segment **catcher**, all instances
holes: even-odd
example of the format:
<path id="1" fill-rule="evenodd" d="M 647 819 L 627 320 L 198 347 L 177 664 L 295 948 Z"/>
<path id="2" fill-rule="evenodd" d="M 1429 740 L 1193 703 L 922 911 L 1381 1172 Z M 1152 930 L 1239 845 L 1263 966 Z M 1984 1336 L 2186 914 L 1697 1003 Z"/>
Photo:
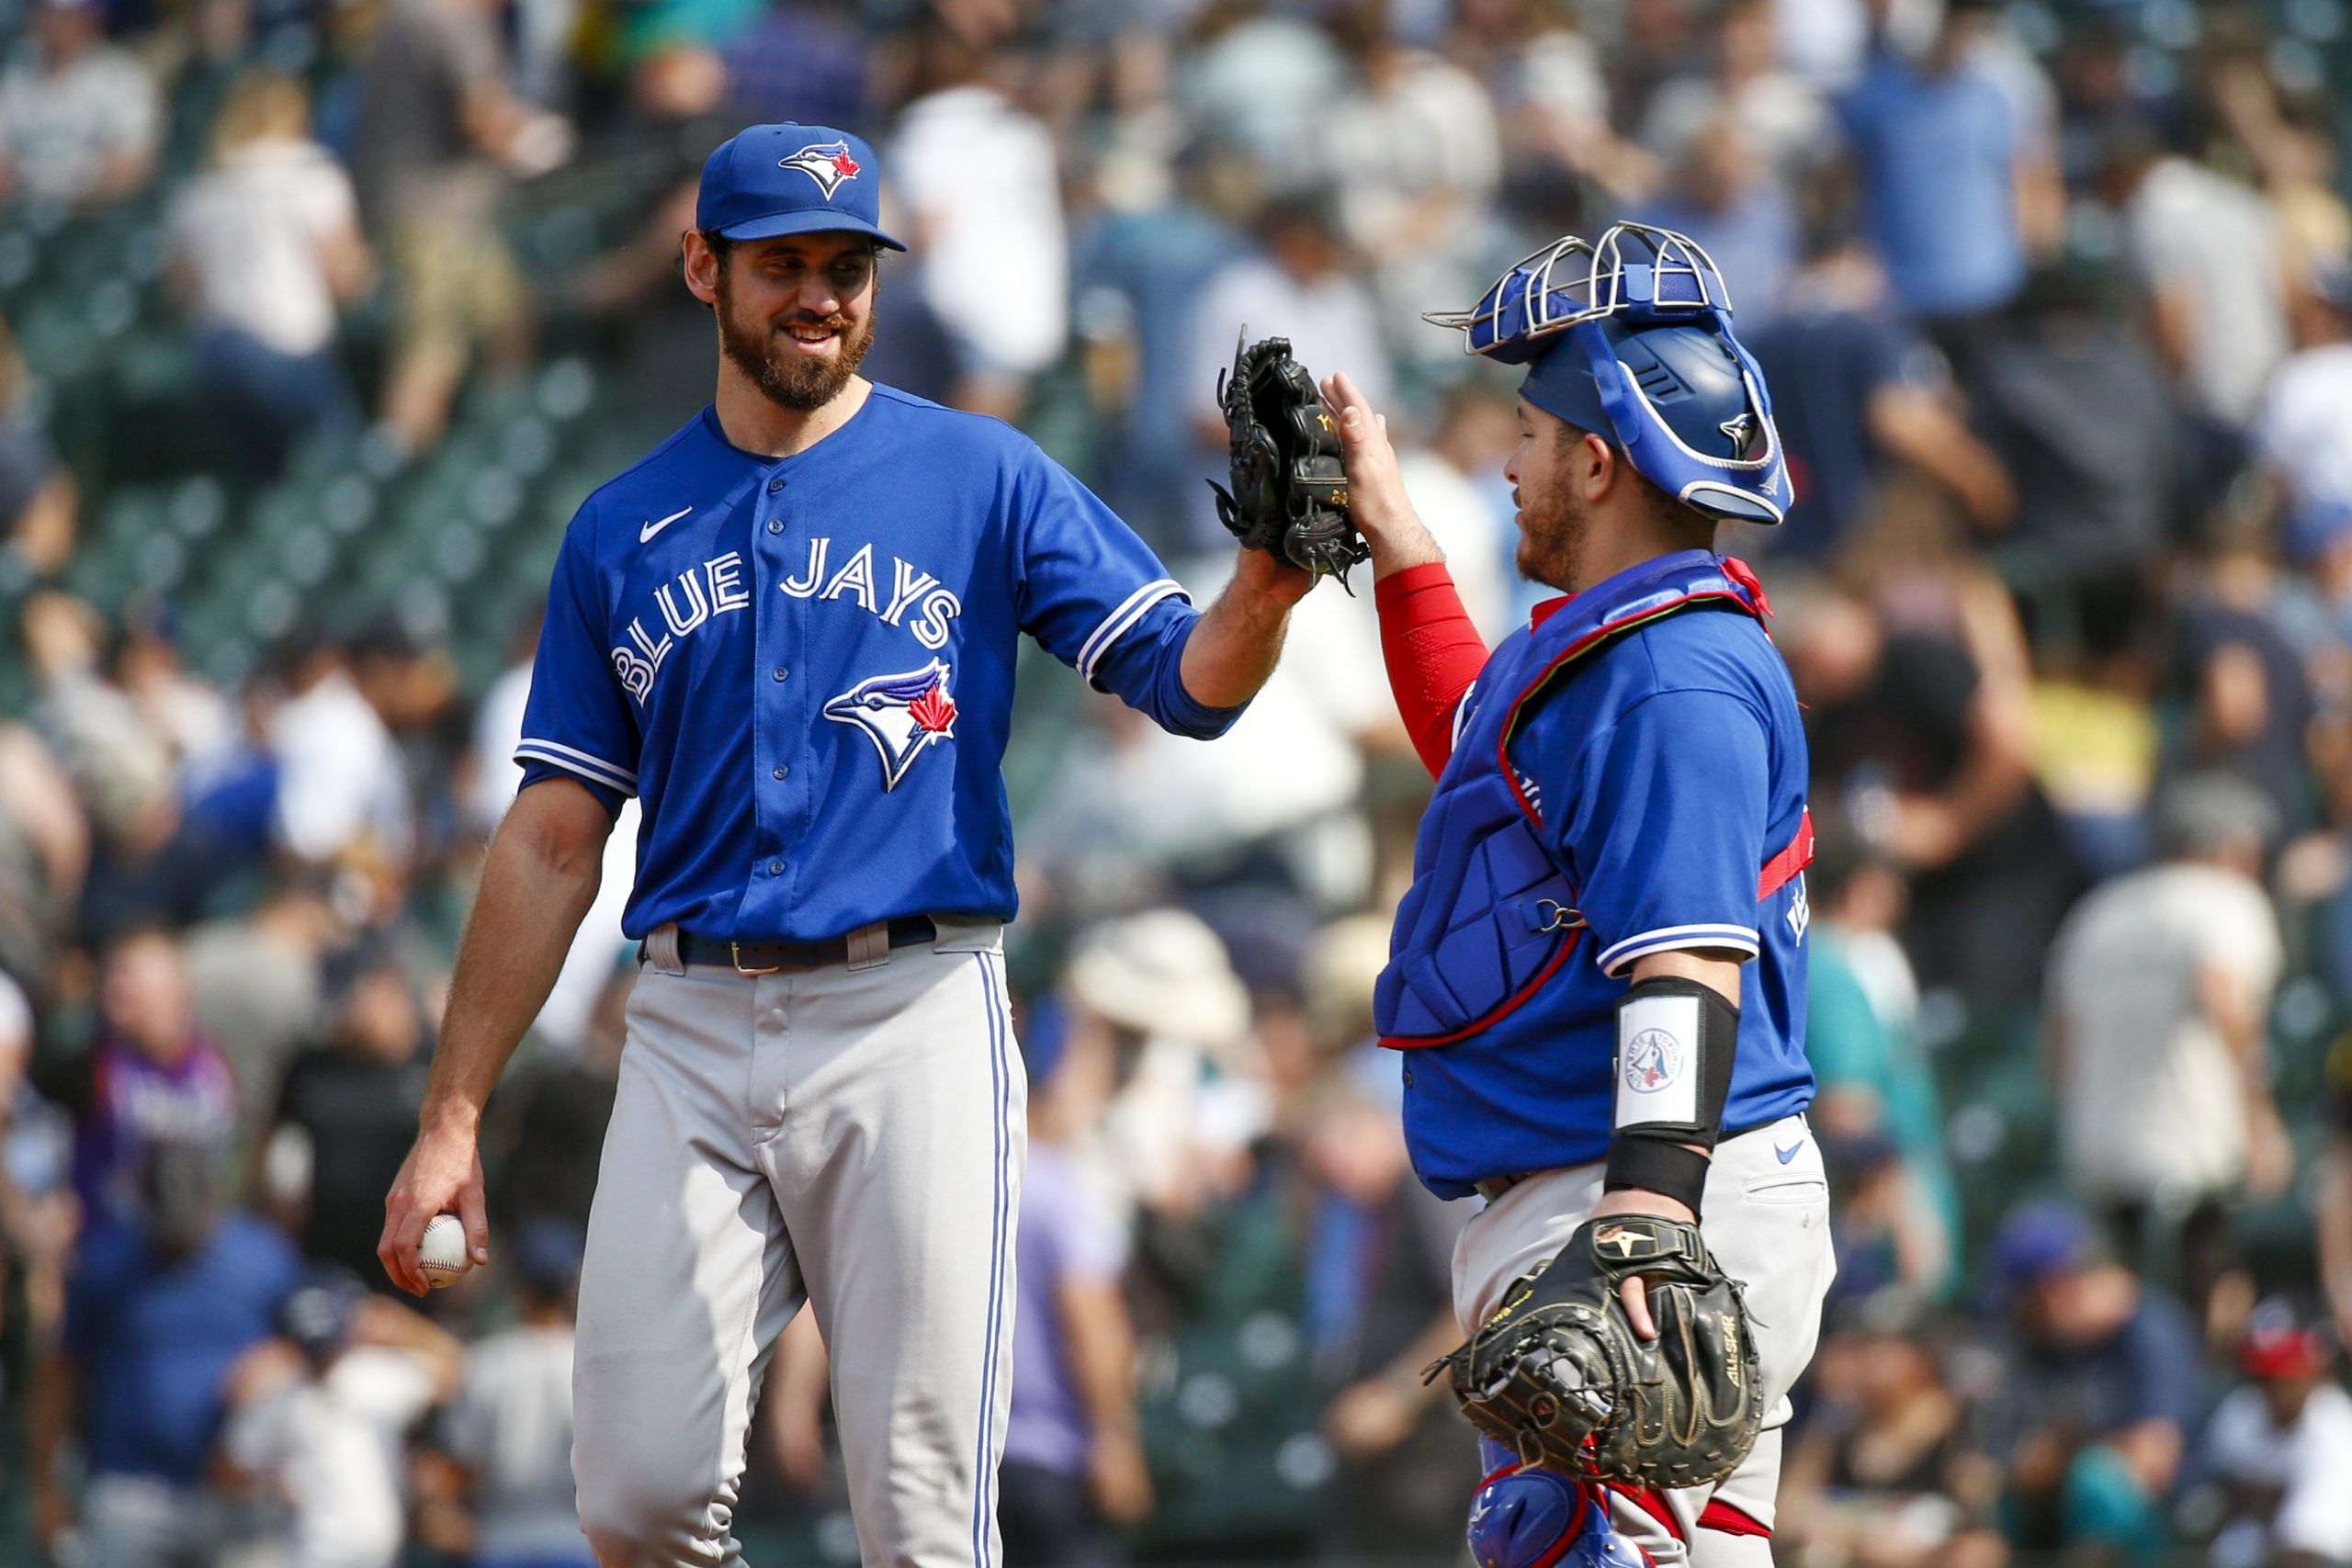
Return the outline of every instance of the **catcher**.
<path id="1" fill-rule="evenodd" d="M 1368 543 L 1391 686 L 1436 781 L 1375 1000 L 1382 1040 L 1402 1056 L 1405 1130 L 1418 1175 L 1442 1197 L 1484 1196 L 1455 1250 L 1455 1305 L 1470 1342 L 1440 1364 L 1488 1452 L 1470 1528 L 1480 1568 L 1635 1562 L 1768 1565 L 1788 1390 L 1812 1355 L 1832 1266 L 1824 1168 L 1804 1114 L 1814 1091 L 1804 1044 L 1808 756 L 1789 675 L 1763 629 L 1770 607 L 1752 572 L 1712 549 L 1720 523 L 1779 524 L 1792 496 L 1760 374 L 1733 335 L 1731 308 L 1714 264 L 1684 235 L 1622 223 L 1593 244 L 1569 237 L 1521 261 L 1469 310 L 1430 319 L 1466 333 L 1468 351 L 1527 369 L 1510 478 L 1519 507 L 1519 570 L 1559 592 L 1490 654 L 1464 614 L 1442 557 L 1404 493 L 1383 420 L 1343 375 L 1322 389 L 1339 424 L 1352 520 Z"/>

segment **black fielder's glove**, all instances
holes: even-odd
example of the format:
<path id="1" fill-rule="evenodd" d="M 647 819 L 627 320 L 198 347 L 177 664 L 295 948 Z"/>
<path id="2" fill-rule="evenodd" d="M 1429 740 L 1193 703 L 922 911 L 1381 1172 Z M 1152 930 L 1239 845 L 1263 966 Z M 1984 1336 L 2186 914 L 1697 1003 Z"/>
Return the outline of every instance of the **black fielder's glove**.
<path id="1" fill-rule="evenodd" d="M 1759 1367 L 1739 1287 L 1718 1269 L 1694 1225 L 1645 1214 L 1588 1220 L 1555 1258 L 1510 1287 L 1502 1303 L 1468 1342 L 1428 1369 L 1429 1379 L 1448 1371 L 1458 1404 L 1471 1422 L 1528 1462 L 1564 1472 L 1667 1489 L 1720 1482 L 1745 1459 L 1756 1441 L 1763 1416 Z M 1625 1316 L 1619 1287 L 1634 1275 L 1645 1276 L 1657 1339 L 1641 1339 Z"/>
<path id="2" fill-rule="evenodd" d="M 1219 378 L 1218 398 L 1229 429 L 1231 491 L 1211 480 L 1221 522 L 1246 547 L 1269 552 L 1304 570 L 1345 579 L 1346 570 L 1368 558 L 1369 551 L 1349 518 L 1347 486 L 1338 433 L 1308 372 L 1292 355 L 1289 340 L 1271 337 L 1251 344 L 1238 344 L 1234 368 Z"/>

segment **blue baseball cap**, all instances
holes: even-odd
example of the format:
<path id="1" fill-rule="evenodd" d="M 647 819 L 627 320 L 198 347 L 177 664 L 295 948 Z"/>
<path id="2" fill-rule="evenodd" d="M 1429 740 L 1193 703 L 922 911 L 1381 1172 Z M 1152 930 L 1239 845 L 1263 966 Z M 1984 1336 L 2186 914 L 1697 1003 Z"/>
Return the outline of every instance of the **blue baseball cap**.
<path id="1" fill-rule="evenodd" d="M 879 165 L 869 145 L 860 138 L 831 128 L 786 122 L 749 127 L 723 143 L 706 160 L 695 214 L 696 229 L 734 240 L 757 240 L 807 232 L 849 231 L 867 234 L 882 246 L 903 251 L 906 245 L 879 228 Z"/>

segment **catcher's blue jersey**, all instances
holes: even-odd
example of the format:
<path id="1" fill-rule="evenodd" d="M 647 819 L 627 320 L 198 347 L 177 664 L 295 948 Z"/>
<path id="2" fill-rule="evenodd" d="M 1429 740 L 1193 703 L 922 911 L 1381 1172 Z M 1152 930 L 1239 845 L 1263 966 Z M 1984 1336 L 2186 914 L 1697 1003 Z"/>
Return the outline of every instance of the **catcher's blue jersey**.
<path id="1" fill-rule="evenodd" d="M 1631 986 L 1630 967 L 1646 953 L 1701 947 L 1742 954 L 1739 1032 L 1724 1130 L 1760 1126 L 1806 1108 L 1815 1084 L 1804 1054 L 1807 904 L 1803 876 L 1776 874 L 1811 852 L 1804 807 L 1809 761 L 1796 699 L 1786 667 L 1752 615 L 1698 607 L 1637 625 L 1538 688 L 1507 748 L 1517 786 L 1539 818 L 1543 852 L 1560 870 L 1584 923 L 1564 960 L 1525 1000 L 1462 1038 L 1404 1050 L 1404 1125 L 1417 1174 L 1440 1196 L 1465 1196 L 1480 1179 L 1585 1164 L 1607 1153 L 1617 1076 L 1643 1066 L 1616 1061 L 1616 1008 Z M 1579 618 L 1609 619 L 1606 604 L 1642 602 L 1665 573 L 1713 569 L 1712 558 L 1693 551 L 1627 570 L 1574 601 L 1554 600 L 1496 649 L 1463 705 L 1449 782 L 1459 769 L 1496 769 L 1501 708 L 1534 685 L 1559 655 L 1551 616 L 1573 603 Z M 1440 799 L 1476 811 L 1476 795 L 1441 787 Z M 1425 847 L 1447 824 L 1424 822 Z"/>
<path id="2" fill-rule="evenodd" d="M 710 408 L 586 501 L 571 525 L 555 568 L 517 758 L 528 784 L 560 775 L 581 781 L 614 810 L 630 794 L 643 802 L 635 884 L 623 928 L 637 938 L 671 920 L 695 936 L 721 941 L 821 940 L 900 915 L 951 914 L 1006 919 L 1014 915 L 1013 848 L 1001 767 L 1009 732 L 1018 635 L 1025 631 L 1084 676 L 1180 734 L 1216 736 L 1240 712 L 1204 707 L 1182 688 L 1178 666 L 1198 615 L 1145 544 L 1083 486 L 1012 427 L 876 385 L 845 425 L 804 452 L 775 460 L 730 446 Z"/>

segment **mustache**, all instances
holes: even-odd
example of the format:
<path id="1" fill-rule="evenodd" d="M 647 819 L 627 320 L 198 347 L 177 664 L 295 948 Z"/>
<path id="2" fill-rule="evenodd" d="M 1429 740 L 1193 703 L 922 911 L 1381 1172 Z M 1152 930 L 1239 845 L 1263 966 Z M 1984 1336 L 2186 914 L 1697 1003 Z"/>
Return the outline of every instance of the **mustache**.
<path id="1" fill-rule="evenodd" d="M 854 324 L 851 318 L 843 313 L 836 312 L 823 317 L 804 313 L 786 318 L 771 319 L 771 330 L 785 331 L 798 327 L 815 327 L 838 332 L 846 332 Z"/>

